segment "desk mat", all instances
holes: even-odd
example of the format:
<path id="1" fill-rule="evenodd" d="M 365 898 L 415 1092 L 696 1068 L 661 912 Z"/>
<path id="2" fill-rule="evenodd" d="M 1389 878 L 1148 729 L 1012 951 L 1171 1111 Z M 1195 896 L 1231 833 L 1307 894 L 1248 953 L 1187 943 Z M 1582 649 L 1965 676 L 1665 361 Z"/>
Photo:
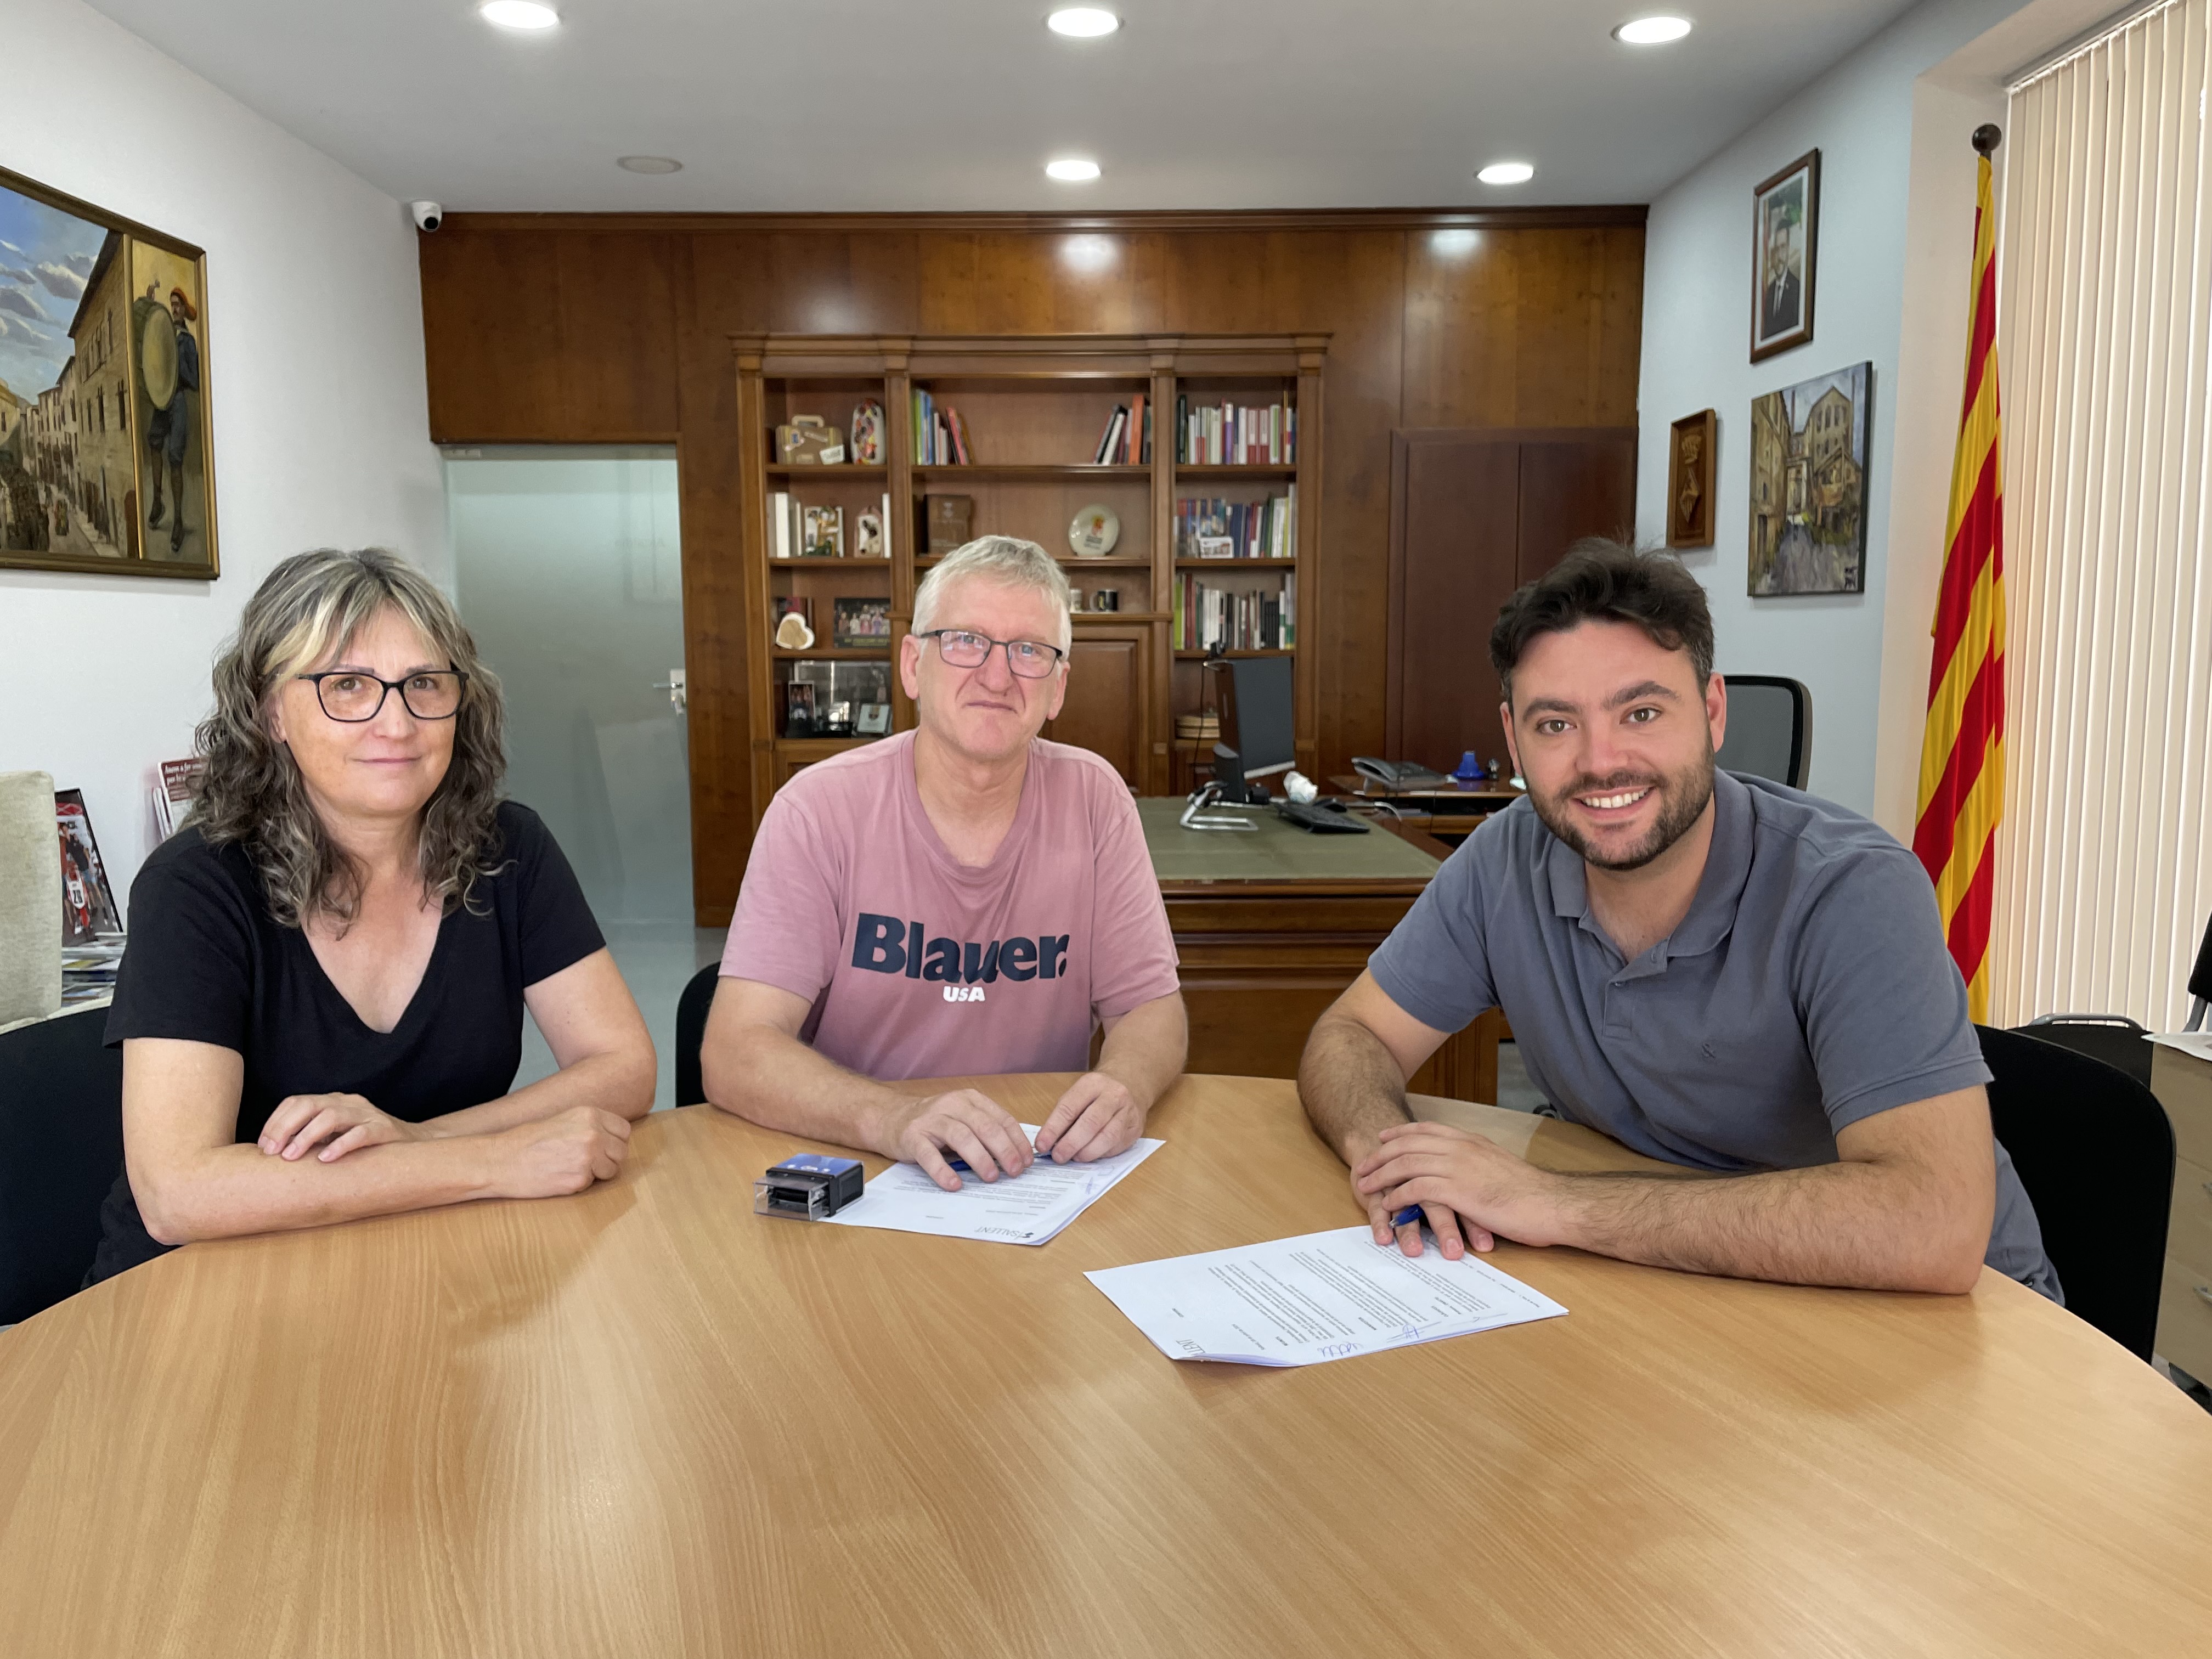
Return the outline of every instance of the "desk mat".
<path id="1" fill-rule="evenodd" d="M 1187 803 L 1178 798 L 1140 798 L 1137 803 L 1157 878 L 1163 882 L 1383 879 L 1425 881 L 1439 866 L 1437 859 L 1380 828 L 1365 836 L 1316 834 L 1295 827 L 1278 817 L 1271 808 L 1245 809 L 1238 814 L 1255 824 L 1256 833 L 1193 831 L 1177 823 Z"/>

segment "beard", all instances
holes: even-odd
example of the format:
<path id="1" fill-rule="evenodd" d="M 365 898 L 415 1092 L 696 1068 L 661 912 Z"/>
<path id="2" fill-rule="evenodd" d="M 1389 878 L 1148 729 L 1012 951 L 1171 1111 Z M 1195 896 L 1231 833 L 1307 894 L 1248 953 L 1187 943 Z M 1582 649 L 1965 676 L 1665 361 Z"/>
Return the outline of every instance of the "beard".
<path id="1" fill-rule="evenodd" d="M 1644 867 L 1668 850 L 1692 827 L 1713 796 L 1714 757 L 1709 738 L 1701 758 L 1672 773 L 1617 772 L 1602 777 L 1582 775 L 1564 789 L 1549 794 L 1529 790 L 1530 805 L 1546 827 L 1591 866 L 1624 872 Z M 1609 794 L 1644 787 L 1656 788 L 1661 798 L 1658 817 L 1645 837 L 1623 852 L 1607 854 L 1593 844 L 1571 818 L 1571 801 L 1577 796 Z"/>

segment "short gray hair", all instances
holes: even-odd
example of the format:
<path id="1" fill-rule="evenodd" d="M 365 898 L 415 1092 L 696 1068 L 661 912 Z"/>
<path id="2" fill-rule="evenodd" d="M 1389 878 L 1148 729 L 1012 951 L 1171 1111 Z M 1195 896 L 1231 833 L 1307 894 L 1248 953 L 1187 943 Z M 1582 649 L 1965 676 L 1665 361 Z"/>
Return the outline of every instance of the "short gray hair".
<path id="1" fill-rule="evenodd" d="M 1060 565 L 1036 543 L 1009 536 L 990 535 L 974 539 L 947 555 L 927 574 L 915 592 L 913 631 L 920 635 L 933 629 L 938 607 L 949 586 L 963 578 L 975 576 L 1012 586 L 1030 588 L 1043 593 L 1056 604 L 1061 616 L 1059 644 L 1064 653 L 1072 645 L 1073 593 Z"/>

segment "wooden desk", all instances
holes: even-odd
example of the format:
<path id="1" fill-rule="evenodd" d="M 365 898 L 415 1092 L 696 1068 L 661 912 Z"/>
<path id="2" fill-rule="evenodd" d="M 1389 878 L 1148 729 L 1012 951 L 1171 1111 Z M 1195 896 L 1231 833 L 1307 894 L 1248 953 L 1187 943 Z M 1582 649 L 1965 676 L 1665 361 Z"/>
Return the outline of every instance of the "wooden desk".
<path id="1" fill-rule="evenodd" d="M 189 1249 L 94 1288 L 0 1338 L 0 1648 L 21 1659 L 110 1655 L 679 1659 L 689 1655 L 1249 1655 L 2006 1656 L 2201 1653 L 2212 1625 L 2212 1419 L 2090 1327 L 1993 1274 L 1958 1299 L 1821 1291 L 1712 1279 L 1507 1245 L 1499 1264 L 1566 1305 L 1567 1318 L 1294 1372 L 1170 1363 L 1080 1276 L 1085 1270 L 1356 1222 L 1346 1179 L 1279 1081 L 1191 1079 L 1154 1113 L 1167 1148 L 1054 1242 L 1035 1250 L 754 1218 L 750 1182 L 795 1143 L 700 1107 L 648 1118 L 622 1177 L 577 1199 L 490 1204 Z M 1595 1135 L 1545 1121 L 1442 1102 L 1437 1110 L 1518 1137 L 1539 1162 L 1576 1168 L 1633 1160 Z M 1041 1112 L 1061 1079 L 993 1081 L 1016 1109 Z"/>
<path id="2" fill-rule="evenodd" d="M 1182 799 L 1153 798 L 1137 802 L 1175 939 L 1191 1030 L 1188 1066 L 1194 1072 L 1292 1078 L 1313 1022 L 1365 968 L 1367 957 L 1406 915 L 1449 850 L 1410 825 L 1382 821 L 1370 835 L 1313 835 L 1264 810 L 1244 811 L 1253 832 L 1198 832 L 1179 827 Z M 1413 1080 L 1417 1091 L 1457 1098 L 1491 1101 L 1497 1093 L 1497 1044 L 1503 1018 L 1493 1012 L 1447 1042 Z"/>
<path id="3" fill-rule="evenodd" d="M 1428 786 L 1386 786 L 1362 775 L 1329 775 L 1328 782 L 1336 790 L 1352 799 L 1389 801 L 1402 815 L 1399 822 L 1431 836 L 1447 846 L 1457 847 L 1486 817 L 1523 797 L 1525 792 L 1495 781 L 1481 786 L 1464 787 L 1450 781 Z"/>

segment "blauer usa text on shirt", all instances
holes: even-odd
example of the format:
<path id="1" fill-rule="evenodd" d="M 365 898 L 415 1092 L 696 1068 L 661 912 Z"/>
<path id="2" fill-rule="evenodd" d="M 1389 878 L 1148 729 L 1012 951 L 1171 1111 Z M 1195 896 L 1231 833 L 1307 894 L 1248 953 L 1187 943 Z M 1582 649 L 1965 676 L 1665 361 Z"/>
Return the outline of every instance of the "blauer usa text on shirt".
<path id="1" fill-rule="evenodd" d="M 994 983 L 1002 976 L 1014 981 L 1056 979 L 1068 951 L 1072 935 L 1019 936 L 981 943 L 927 935 L 924 922 L 863 912 L 858 916 L 851 964 L 857 969 L 931 981 L 957 984 Z"/>

